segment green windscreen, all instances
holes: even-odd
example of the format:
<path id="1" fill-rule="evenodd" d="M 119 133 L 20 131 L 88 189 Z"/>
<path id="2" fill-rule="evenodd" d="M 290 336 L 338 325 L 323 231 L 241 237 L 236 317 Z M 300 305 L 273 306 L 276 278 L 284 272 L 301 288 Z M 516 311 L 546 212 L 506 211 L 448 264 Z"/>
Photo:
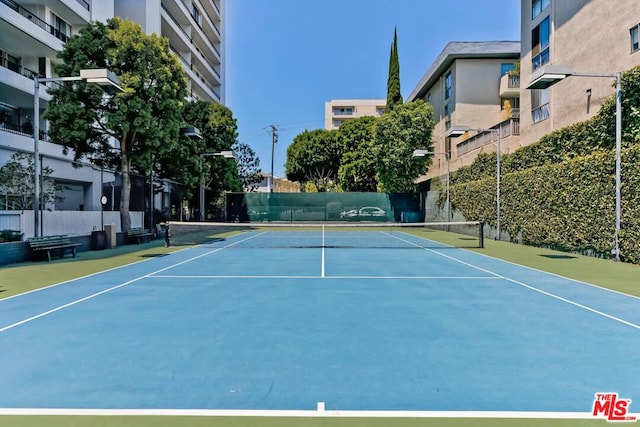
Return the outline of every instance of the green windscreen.
<path id="1" fill-rule="evenodd" d="M 411 221 L 405 222 L 417 222 L 423 219 L 418 213 L 419 209 L 417 201 L 413 195 L 405 194 L 369 193 L 356 193 L 352 192 L 338 193 L 231 193 L 227 194 L 227 221 L 236 222 L 286 222 L 309 221 L 356 221 L 399 222 L 411 217 Z"/>

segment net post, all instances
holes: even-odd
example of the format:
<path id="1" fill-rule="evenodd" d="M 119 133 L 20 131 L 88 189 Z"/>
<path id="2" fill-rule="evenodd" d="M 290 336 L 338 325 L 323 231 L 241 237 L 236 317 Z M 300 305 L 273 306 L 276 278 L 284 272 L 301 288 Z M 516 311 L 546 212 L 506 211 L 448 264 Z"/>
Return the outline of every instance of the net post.
<path id="1" fill-rule="evenodd" d="M 479 223 L 479 248 L 484 248 L 484 224 L 481 220 Z"/>

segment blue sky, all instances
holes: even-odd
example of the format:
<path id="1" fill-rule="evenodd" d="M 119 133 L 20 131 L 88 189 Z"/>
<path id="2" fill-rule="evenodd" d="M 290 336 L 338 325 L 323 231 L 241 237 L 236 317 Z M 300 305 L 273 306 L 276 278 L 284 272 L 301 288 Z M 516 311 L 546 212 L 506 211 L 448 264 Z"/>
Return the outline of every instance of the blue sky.
<path id="1" fill-rule="evenodd" d="M 274 162 L 275 176 L 283 177 L 287 147 L 296 135 L 307 129 L 324 128 L 324 103 L 330 99 L 359 98 L 385 98 L 389 55 L 395 26 L 397 27 L 402 96 L 406 98 L 449 41 L 520 40 L 520 0 L 226 0 L 226 55 L 226 103 L 238 121 L 239 140 L 250 145 L 260 159 L 263 172 L 271 172 L 271 137 L 267 127 L 272 124 L 282 129 L 275 151 Z"/>

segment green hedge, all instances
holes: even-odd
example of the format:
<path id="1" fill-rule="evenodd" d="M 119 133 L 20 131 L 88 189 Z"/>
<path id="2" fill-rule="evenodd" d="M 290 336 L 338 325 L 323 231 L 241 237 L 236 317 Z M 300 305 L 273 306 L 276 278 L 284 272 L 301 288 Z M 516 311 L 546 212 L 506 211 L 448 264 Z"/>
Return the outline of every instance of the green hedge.
<path id="1" fill-rule="evenodd" d="M 526 244 L 546 246 L 555 249 L 584 252 L 610 258 L 614 245 L 615 206 L 615 95 L 607 99 L 594 117 L 552 132 L 535 143 L 501 156 L 501 228 Z M 620 235 L 621 259 L 640 264 L 640 139 L 640 65 L 622 74 L 622 143 L 623 151 L 621 192 L 622 198 L 622 221 Z M 461 167 L 451 175 L 451 201 L 454 208 L 466 218 L 485 221 L 495 226 L 496 210 L 495 193 L 496 153 L 481 153 L 470 166 Z"/>
<path id="2" fill-rule="evenodd" d="M 604 257 L 611 257 L 611 250 L 614 246 L 615 204 L 615 154 L 614 149 L 557 163 L 533 167 L 520 171 L 503 174 L 501 182 L 501 228 L 526 244 L 543 246 L 561 250 L 585 252 Z M 622 151 L 622 225 L 620 235 L 621 258 L 629 262 L 640 263 L 640 146 L 636 145 Z M 496 210 L 495 193 L 495 177 L 491 177 L 451 186 L 452 205 L 467 218 L 484 221 L 495 226 Z"/>

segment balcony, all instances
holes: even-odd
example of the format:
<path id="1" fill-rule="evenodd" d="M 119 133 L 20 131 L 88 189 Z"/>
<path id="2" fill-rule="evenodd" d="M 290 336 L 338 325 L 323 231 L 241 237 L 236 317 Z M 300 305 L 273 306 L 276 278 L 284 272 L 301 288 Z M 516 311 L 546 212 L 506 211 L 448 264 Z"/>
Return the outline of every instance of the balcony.
<path id="1" fill-rule="evenodd" d="M 499 96 L 502 98 L 520 98 L 520 74 L 509 75 L 511 74 L 506 74 L 501 77 L 500 82 Z"/>
<path id="2" fill-rule="evenodd" d="M 35 14 L 19 5 L 19 4 L 12 0 L 0 0 L 0 2 L 10 7 L 16 12 L 42 29 L 46 31 L 55 37 L 63 42 L 68 42 L 69 36 L 58 29 L 50 25 L 42 19 L 38 18 Z"/>
<path id="3" fill-rule="evenodd" d="M 496 135 L 492 132 L 482 132 L 464 140 L 456 145 L 456 156 L 459 157 L 472 151 L 483 147 L 486 145 L 491 144 L 495 139 Z M 520 123 L 519 118 L 510 118 L 497 125 L 492 127 L 492 129 L 500 129 L 500 134 L 502 139 L 512 136 L 520 136 Z"/>

